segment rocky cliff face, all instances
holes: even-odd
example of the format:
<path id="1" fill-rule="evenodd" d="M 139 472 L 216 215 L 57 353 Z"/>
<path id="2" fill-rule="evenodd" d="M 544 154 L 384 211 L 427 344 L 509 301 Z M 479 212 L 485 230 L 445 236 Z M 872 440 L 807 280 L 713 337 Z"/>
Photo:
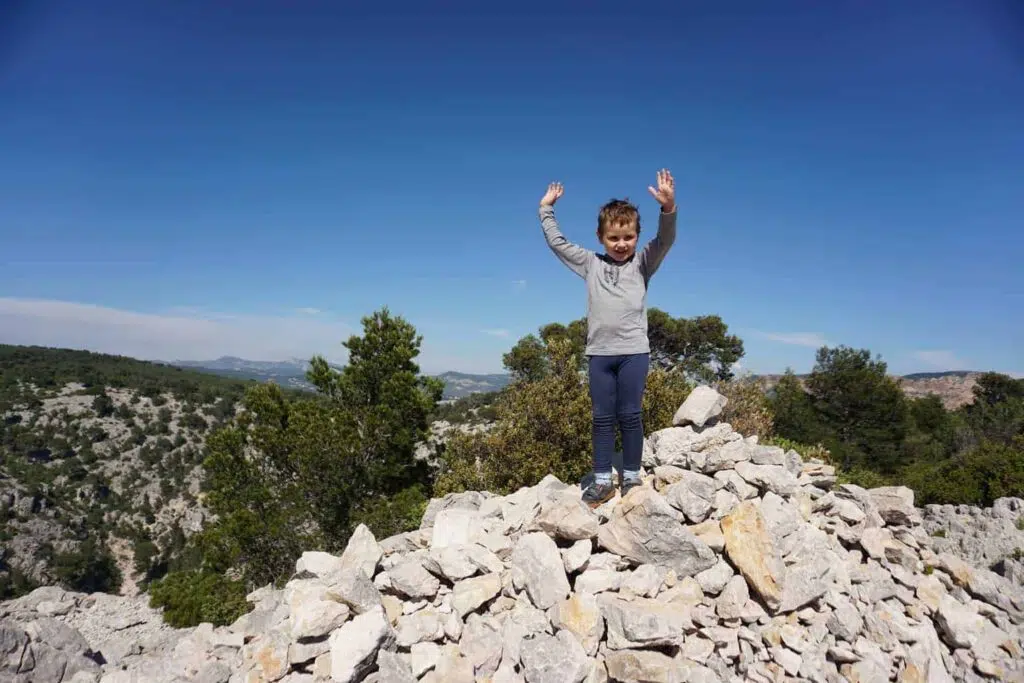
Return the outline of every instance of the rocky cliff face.
<path id="1" fill-rule="evenodd" d="M 938 552 L 947 552 L 963 558 L 972 565 L 989 568 L 1020 586 L 1024 588 L 1024 500 L 1017 498 L 1002 498 L 996 500 L 992 508 L 981 508 L 964 505 L 927 505 L 924 510 L 924 527 L 931 537 L 932 547 Z"/>
<path id="2" fill-rule="evenodd" d="M 978 372 L 953 372 L 931 376 L 914 375 L 910 376 L 895 376 L 907 397 L 918 398 L 934 395 L 940 399 L 947 410 L 955 410 L 974 401 L 973 389 L 982 373 Z M 765 389 L 769 390 L 777 384 L 783 375 L 762 375 L 757 378 Z M 807 376 L 797 376 L 802 382 Z"/>
<path id="3" fill-rule="evenodd" d="M 283 589 L 261 588 L 248 596 L 254 609 L 229 626 L 170 630 L 123 598 L 98 598 L 45 589 L 0 606 L 0 673 L 14 681 L 254 683 L 316 681 L 550 683 L 733 681 L 945 681 L 1024 680 L 1024 589 L 983 566 L 974 566 L 934 541 L 909 489 L 837 486 L 832 468 L 742 436 L 713 418 L 722 401 L 696 392 L 677 415 L 680 425 L 651 434 L 644 457 L 645 485 L 592 511 L 580 502 L 580 487 L 550 478 L 506 496 L 473 491 L 432 500 L 417 531 L 379 540 L 361 526 L 339 557 L 310 549 L 297 561 L 294 574 Z M 110 616 L 111 600 L 123 602 L 125 619 Z"/>
<path id="4" fill-rule="evenodd" d="M 13 440 L 38 444 L 25 460 L 10 458 L 4 468 L 9 476 L 0 475 L 0 519 L 4 519 L 4 533 L 0 540 L 0 574 L 10 566 L 38 584 L 55 583 L 50 554 L 75 552 L 85 531 L 132 529 L 151 538 L 159 550 L 169 546 L 174 535 L 186 537 L 202 528 L 207 516 L 201 502 L 200 486 L 205 435 L 226 415 L 234 412 L 234 405 L 187 405 L 170 394 L 148 397 L 129 390 L 106 388 L 109 404 L 96 408 L 96 396 L 85 394 L 83 384 L 69 384 L 51 392 L 37 392 L 35 405 L 18 405 L 0 416 Z M 117 542 L 116 532 L 109 545 L 124 576 L 126 594 L 134 591 L 135 561 L 127 544 Z"/>

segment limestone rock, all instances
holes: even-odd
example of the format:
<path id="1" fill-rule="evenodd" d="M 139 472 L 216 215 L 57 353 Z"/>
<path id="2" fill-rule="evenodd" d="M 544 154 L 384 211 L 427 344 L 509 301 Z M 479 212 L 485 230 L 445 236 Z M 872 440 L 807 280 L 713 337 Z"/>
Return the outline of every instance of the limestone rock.
<path id="1" fill-rule="evenodd" d="M 701 428 L 710 420 L 718 416 L 727 404 L 728 400 L 712 388 L 706 385 L 701 385 L 694 388 L 677 410 L 673 418 L 673 425 L 684 425 L 691 424 Z"/>
<path id="2" fill-rule="evenodd" d="M 643 488 L 636 490 L 616 507 L 609 522 L 601 527 L 598 534 L 599 546 L 639 564 L 649 563 L 674 570 L 678 576 L 690 576 L 714 565 L 718 561 L 715 553 L 702 541 L 685 528 L 679 519 L 679 515 L 654 489 Z"/>
<path id="3" fill-rule="evenodd" d="M 570 593 L 570 588 L 558 549 L 553 540 L 547 534 L 534 532 L 523 535 L 514 548 L 511 558 L 512 568 L 519 576 L 534 605 L 541 609 L 547 609 Z"/>
<path id="4" fill-rule="evenodd" d="M 725 540 L 725 552 L 730 561 L 744 577 L 750 586 L 770 609 L 778 609 L 782 601 L 785 567 L 758 506 L 753 502 L 745 501 L 720 523 Z"/>
<path id="5" fill-rule="evenodd" d="M 704 682 L 859 681 L 940 683 L 991 680 L 1024 681 L 1024 587 L 1017 583 L 1012 549 L 1024 501 L 1001 499 L 990 509 L 942 505 L 918 511 L 908 488 L 837 485 L 833 468 L 742 436 L 709 414 L 705 421 L 656 431 L 646 439 L 644 462 L 652 476 L 626 499 L 616 498 L 594 512 L 580 503 L 580 488 L 551 477 L 506 495 L 467 491 L 430 501 L 419 529 L 376 541 L 367 527 L 357 527 L 341 556 L 313 550 L 301 554 L 284 586 L 265 585 L 247 595 L 252 610 L 228 625 L 172 629 L 146 601 L 102 594 L 82 595 L 51 586 L 0 604 L 0 679 L 69 683 L 319 683 L 330 680 L 369 683 Z"/>

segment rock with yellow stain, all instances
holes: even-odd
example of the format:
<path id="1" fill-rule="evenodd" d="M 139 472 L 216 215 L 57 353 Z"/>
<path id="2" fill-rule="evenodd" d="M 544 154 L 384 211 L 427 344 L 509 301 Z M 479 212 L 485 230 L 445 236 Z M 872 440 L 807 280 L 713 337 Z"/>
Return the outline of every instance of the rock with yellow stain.
<path id="1" fill-rule="evenodd" d="M 781 604 L 785 569 L 782 559 L 757 504 L 753 501 L 744 501 L 720 522 L 725 541 L 725 552 L 728 558 L 770 610 L 777 610 Z"/>

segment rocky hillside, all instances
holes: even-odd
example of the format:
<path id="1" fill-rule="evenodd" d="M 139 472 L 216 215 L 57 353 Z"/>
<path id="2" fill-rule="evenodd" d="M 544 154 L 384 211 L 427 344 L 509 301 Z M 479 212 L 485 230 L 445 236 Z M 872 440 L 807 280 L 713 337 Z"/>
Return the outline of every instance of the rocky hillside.
<path id="1" fill-rule="evenodd" d="M 172 365 L 234 378 L 248 379 L 262 382 L 273 381 L 281 386 L 306 391 L 314 391 L 315 387 L 305 378 L 309 364 L 307 360 L 297 359 L 282 361 L 255 361 L 228 356 L 216 359 L 195 361 L 185 360 L 172 361 Z M 448 371 L 435 376 L 445 382 L 443 400 L 450 401 L 476 394 L 498 391 L 509 383 L 511 377 L 505 373 L 491 374 L 477 374 Z M 342 365 L 332 364 L 335 369 L 340 369 Z"/>
<path id="2" fill-rule="evenodd" d="M 234 415 L 245 386 L 254 380 L 226 379 L 217 375 L 114 356 L 77 351 L 0 345 L 0 521 L 0 599 L 41 585 L 60 585 L 132 595 L 166 570 L 190 536 L 201 529 L 207 515 L 202 503 L 202 463 L 206 436 Z M 420 445 L 419 456 L 435 462 L 438 447 L 452 430 L 473 431 L 489 428 L 476 403 L 481 393 L 443 407 L 429 441 Z"/>
<path id="3" fill-rule="evenodd" d="M 955 410 L 974 401 L 973 390 L 977 383 L 977 379 L 982 372 L 958 372 L 920 373 L 896 377 L 907 396 L 917 398 L 932 395 L 938 396 L 947 410 Z M 760 375 L 755 378 L 768 390 L 778 382 L 782 375 Z M 806 376 L 797 376 L 802 380 Z"/>
<path id="4" fill-rule="evenodd" d="M 975 372 L 957 372 L 953 373 L 943 373 L 912 375 L 901 378 L 901 385 L 907 395 L 914 398 L 923 397 L 931 394 L 939 396 L 947 410 L 954 410 L 968 404 L 972 403 L 974 399 L 973 390 L 977 383 L 977 378 L 983 373 Z"/>
<path id="5" fill-rule="evenodd" d="M 744 437 L 713 418 L 723 401 L 696 391 L 677 414 L 676 426 L 652 433 L 644 457 L 645 485 L 592 511 L 580 501 L 580 487 L 550 478 L 506 496 L 471 491 L 432 500 L 418 530 L 379 540 L 361 525 L 339 557 L 311 549 L 296 562 L 295 573 L 283 588 L 263 587 L 247 596 L 253 609 L 228 626 L 169 630 L 129 599 L 96 597 L 44 589 L 0 606 L 0 640 L 8 655 L 0 661 L 6 680 L 95 682 L 162 681 L 246 682 L 357 681 L 420 683 L 524 682 L 528 683 L 810 681 L 1024 681 L 1024 587 L 955 555 L 954 548 L 937 547 L 908 488 L 839 485 L 830 466 Z M 1015 509 L 1021 501 L 1000 501 L 999 509 Z"/>
<path id="6" fill-rule="evenodd" d="M 62 584 L 92 590 L 137 591 L 137 583 L 162 569 L 190 535 L 202 527 L 204 516 L 200 486 L 205 435 L 234 414 L 243 384 L 122 358 L 62 350 L 0 347 L 0 517 L 5 521 L 0 536 L 0 595 L 24 590 L 34 585 Z"/>

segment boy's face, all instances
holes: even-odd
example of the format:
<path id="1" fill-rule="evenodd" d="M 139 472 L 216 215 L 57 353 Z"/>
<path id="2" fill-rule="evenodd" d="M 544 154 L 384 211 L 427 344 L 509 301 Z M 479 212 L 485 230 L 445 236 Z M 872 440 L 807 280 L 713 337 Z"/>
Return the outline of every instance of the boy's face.
<path id="1" fill-rule="evenodd" d="M 638 236 L 638 231 L 635 223 L 619 223 L 605 226 L 603 230 L 598 231 L 599 239 L 609 255 L 617 261 L 624 261 L 629 259 L 635 252 Z"/>

